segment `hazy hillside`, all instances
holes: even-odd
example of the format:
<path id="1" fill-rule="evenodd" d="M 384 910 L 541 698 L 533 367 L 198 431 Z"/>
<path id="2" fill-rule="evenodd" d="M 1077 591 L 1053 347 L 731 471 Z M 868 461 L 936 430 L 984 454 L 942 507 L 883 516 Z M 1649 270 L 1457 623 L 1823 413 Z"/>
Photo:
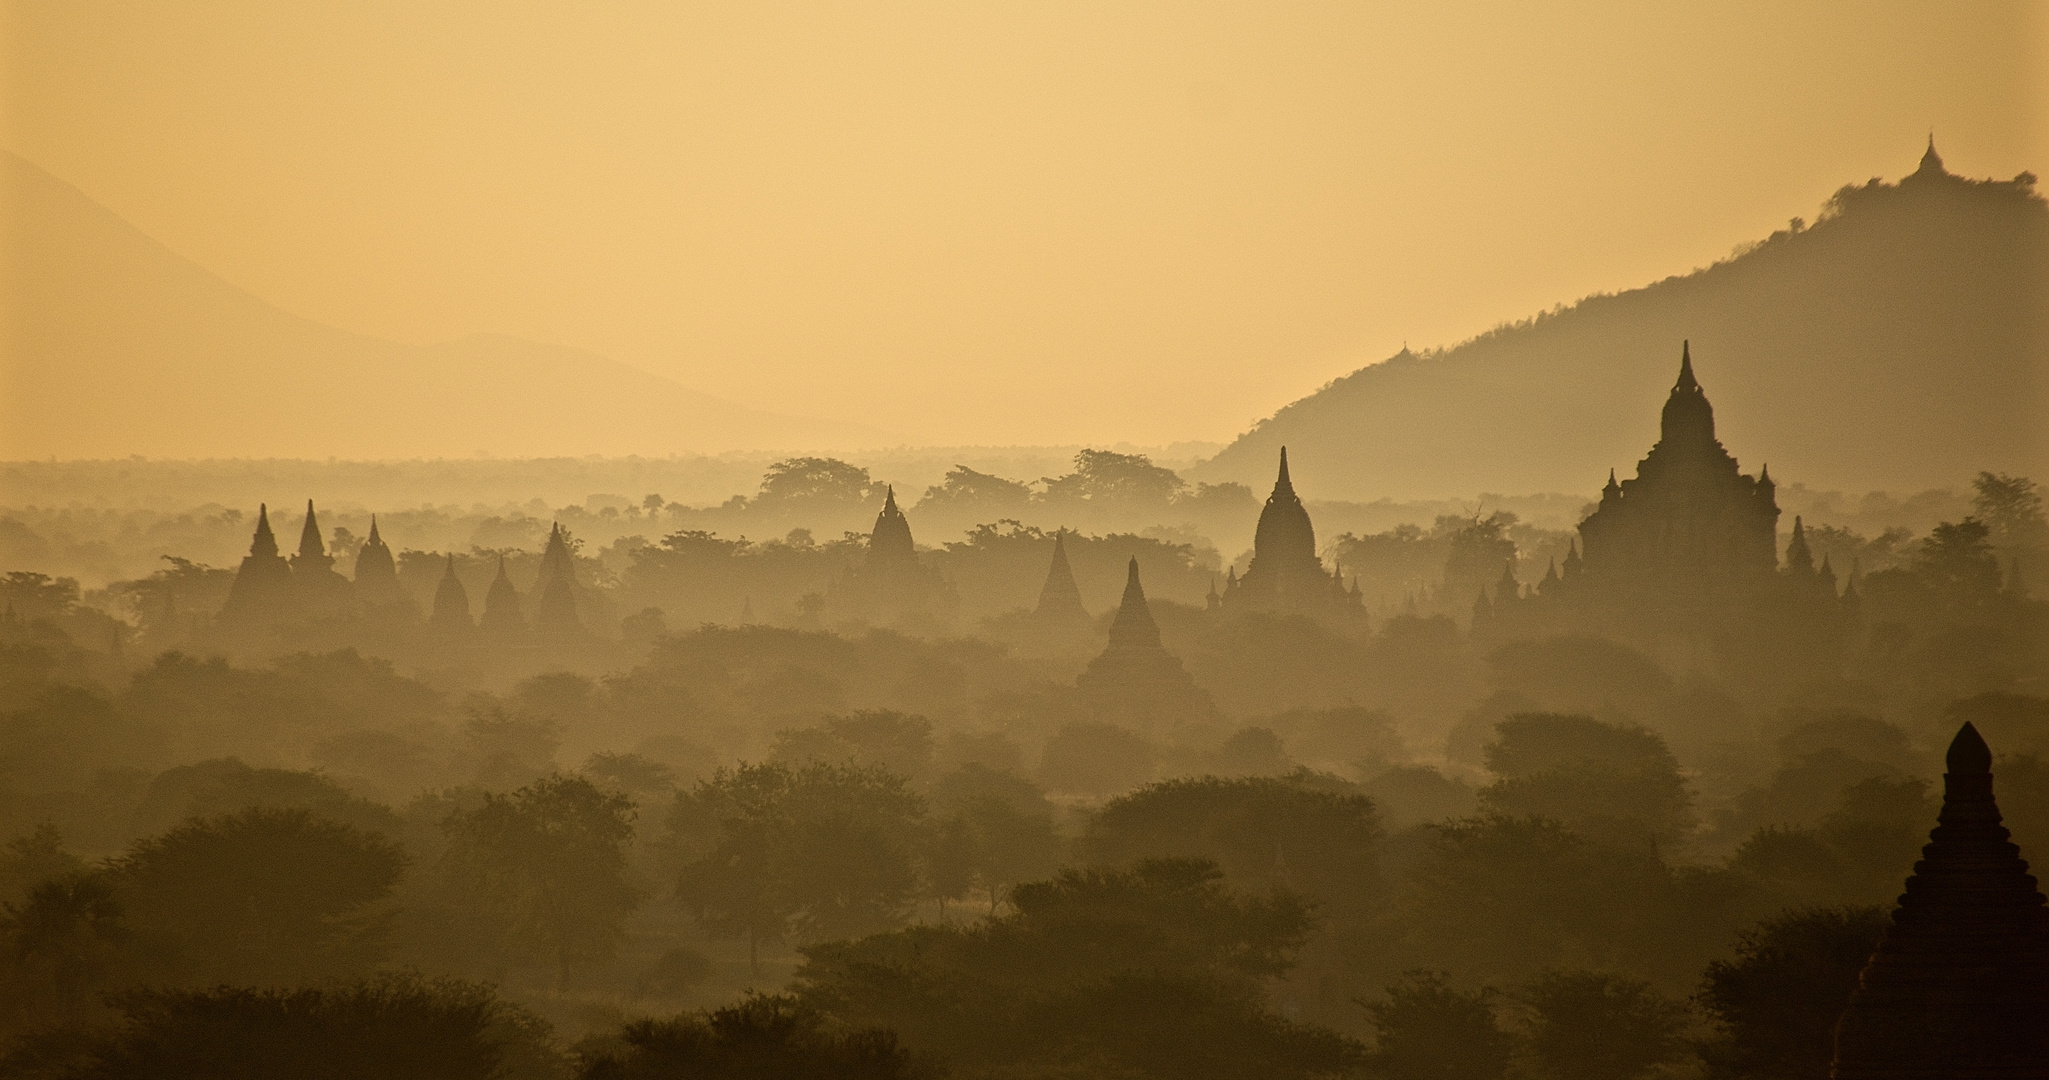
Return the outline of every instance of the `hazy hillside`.
<path id="1" fill-rule="evenodd" d="M 1932 165 L 1897 184 L 1873 183 L 1842 189 L 1811 227 L 1784 230 L 1727 262 L 1618 295 L 1598 296 L 1429 355 L 1404 354 L 1362 369 L 1279 411 L 1191 475 L 1269 485 L 1276 448 L 1289 445 L 1297 487 L 1323 498 L 1419 497 L 1487 492 L 1595 491 L 1612 465 L 1627 474 L 1655 438 L 1661 403 L 1676 373 L 1682 339 L 1690 339 L 1698 375 L 1715 405 L 1721 438 L 1749 470 L 1767 461 L 1775 478 L 1848 491 L 1954 486 L 1985 467 L 2049 478 L 2049 210 L 2026 174 L 2012 182 L 1972 182 Z"/>
<path id="2" fill-rule="evenodd" d="M 422 348 L 348 333 L 280 311 L 164 247 L 88 197 L 16 155 L 0 152 L 0 199 L 6 233 L 0 256 L 0 458 L 103 458 L 120 456 L 382 458 L 476 454 L 641 454 L 879 444 L 884 434 L 855 425 L 805 421 L 742 408 L 600 356 L 511 338 L 483 336 Z"/>

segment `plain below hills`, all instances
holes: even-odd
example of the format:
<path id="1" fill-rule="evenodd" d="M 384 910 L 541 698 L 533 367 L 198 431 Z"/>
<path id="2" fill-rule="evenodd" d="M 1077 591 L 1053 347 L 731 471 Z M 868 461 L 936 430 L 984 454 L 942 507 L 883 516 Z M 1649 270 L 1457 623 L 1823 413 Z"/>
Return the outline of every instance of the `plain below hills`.
<path id="1" fill-rule="evenodd" d="M 1190 477 L 1270 485 L 1278 448 L 1288 446 L 1298 488 L 1320 499 L 1418 498 L 1484 492 L 1596 491 L 1612 466 L 1625 478 L 1656 438 L 1661 405 L 1677 373 L 1682 341 L 1690 338 L 1696 371 L 1716 409 L 1719 436 L 1750 473 L 1767 462 L 1775 479 L 1842 491 L 1959 488 L 1983 468 L 2049 479 L 2049 209 L 2026 173 L 2012 181 L 1974 181 L 1947 173 L 1931 148 L 1919 171 L 1895 184 L 1877 180 L 1839 190 L 1810 227 L 1797 222 L 1725 262 L 1622 294 L 1596 296 L 1438 352 L 1401 354 L 1338 379 L 1259 424 Z"/>

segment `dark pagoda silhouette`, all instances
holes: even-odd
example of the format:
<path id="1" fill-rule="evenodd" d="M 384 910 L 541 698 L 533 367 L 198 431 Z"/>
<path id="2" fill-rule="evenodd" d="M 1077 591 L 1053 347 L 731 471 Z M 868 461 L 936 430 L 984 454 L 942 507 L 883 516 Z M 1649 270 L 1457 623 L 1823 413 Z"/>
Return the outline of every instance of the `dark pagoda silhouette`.
<path id="1" fill-rule="evenodd" d="M 1679 375 L 1661 414 L 1661 437 L 1638 466 L 1636 477 L 1617 483 L 1612 474 L 1596 511 L 1578 526 L 1584 569 L 1597 589 L 1612 596 L 1630 596 L 1634 606 L 1661 613 L 1695 612 L 1726 600 L 1734 593 L 1757 588 L 1777 567 L 1775 486 L 1764 469 L 1754 478 L 1741 473 L 1736 459 L 1716 439 L 1713 409 L 1693 371 L 1689 344 L 1683 344 Z"/>
<path id="2" fill-rule="evenodd" d="M 1994 796 L 1991 751 L 1971 723 L 1965 723 L 1948 750 L 1944 800 L 1937 825 L 1898 902 L 1885 937 L 1860 976 L 1859 986 L 1838 1025 L 1832 1077 L 1842 1080 L 1960 1080 L 2049 1077 L 2049 906 L 2004 825 Z"/>
<path id="3" fill-rule="evenodd" d="M 524 640 L 530 630 L 523 612 L 520 595 L 507 574 L 504 555 L 499 555 L 496 574 L 487 592 L 483 612 L 478 624 L 479 633 L 504 641 Z"/>
<path id="4" fill-rule="evenodd" d="M 1050 564 L 1033 616 L 1035 623 L 1046 629 L 1054 631 L 1086 629 L 1090 621 L 1066 553 L 1063 530 L 1056 533 Z"/>
<path id="5" fill-rule="evenodd" d="M 309 498 L 297 553 L 290 560 L 294 596 L 293 615 L 302 618 L 319 618 L 337 614 L 346 608 L 353 594 L 351 583 L 334 569 L 334 558 L 325 551 L 313 502 Z"/>
<path id="6" fill-rule="evenodd" d="M 1629 643 L 1679 667 L 1717 665 L 1726 671 L 1743 671 L 1746 685 L 1756 690 L 1835 674 L 1843 643 L 1856 625 L 1855 600 L 1839 599 L 1834 568 L 1817 566 L 1798 520 L 1781 571 L 1778 553 L 1776 486 L 1767 467 L 1747 476 L 1716 436 L 1714 410 L 1695 374 L 1688 344 L 1683 342 L 1679 372 L 1662 411 L 1660 437 L 1629 480 L 1618 480 L 1612 469 L 1596 509 L 1583 520 L 1566 558 L 1531 588 L 1520 584 L 1512 557 L 1493 587 L 1473 600 L 1473 633 L 1490 643 L 1586 632 Z"/>
<path id="7" fill-rule="evenodd" d="M 398 579 L 395 560 L 389 547 L 381 537 L 377 521 L 373 514 L 367 540 L 358 551 L 353 570 L 353 587 L 357 602 L 366 608 L 374 610 L 400 609 L 410 605 Z"/>
<path id="8" fill-rule="evenodd" d="M 1141 583 L 1137 558 L 1130 559 L 1127 581 L 1119 607 L 1110 626 L 1108 645 L 1076 680 L 1095 718 L 1150 734 L 1166 734 L 1186 726 L 1202 724 L 1212 718 L 1215 710 L 1207 694 L 1198 688 L 1180 660 L 1166 651 Z"/>
<path id="9" fill-rule="evenodd" d="M 219 615 L 219 624 L 231 631 L 247 631 L 278 624 L 290 615 L 293 598 L 291 567 L 281 555 L 267 516 L 267 506 L 261 504 L 249 554 L 242 560 L 228 597 Z"/>
<path id="10" fill-rule="evenodd" d="M 450 638 L 466 638 L 474 628 L 467 591 L 457 576 L 454 554 L 448 554 L 446 566 L 435 593 L 429 624 L 429 630 L 438 636 Z"/>
<path id="11" fill-rule="evenodd" d="M 896 504 L 892 487 L 885 489 L 885 501 L 872 528 L 863 560 L 836 582 L 828 597 L 829 605 L 838 617 L 915 632 L 934 632 L 949 624 L 955 603 L 951 590 L 937 572 L 918 559 L 908 518 Z"/>
<path id="12" fill-rule="evenodd" d="M 553 638 L 572 638 L 582 635 L 582 625 L 578 615 L 575 594 L 575 575 L 573 557 L 568 546 L 566 536 L 558 523 L 553 527 L 541 561 L 534 618 L 534 630 Z"/>
<path id="13" fill-rule="evenodd" d="M 1318 556 L 1313 523 L 1292 485 L 1286 447 L 1281 448 L 1276 483 L 1262 510 L 1255 530 L 1254 553 L 1245 575 L 1229 577 L 1218 604 L 1226 611 L 1256 611 L 1306 615 L 1313 617 L 1353 619 L 1364 625 L 1364 606 L 1355 590 L 1347 590 L 1340 573 L 1325 570 Z"/>

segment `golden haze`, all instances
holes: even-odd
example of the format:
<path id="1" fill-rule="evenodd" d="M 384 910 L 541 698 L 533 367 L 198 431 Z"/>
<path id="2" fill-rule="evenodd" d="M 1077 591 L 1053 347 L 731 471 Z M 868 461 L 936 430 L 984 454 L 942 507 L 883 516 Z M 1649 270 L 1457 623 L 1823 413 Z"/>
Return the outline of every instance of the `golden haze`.
<path id="1" fill-rule="evenodd" d="M 1411 344 L 1438 346 L 1586 293 L 1631 287 L 1705 263 L 1815 207 L 1842 182 L 1905 172 L 1931 126 L 1956 171 L 2001 178 L 2049 162 L 2048 25 L 2029 4 L 1336 4 L 222 4 L 10 4 L 5 11 L 4 143 L 189 257 L 286 310 L 345 329 L 421 345 L 488 331 L 590 350 L 755 408 L 870 425 L 917 444 L 1223 440 L 1330 378 Z"/>

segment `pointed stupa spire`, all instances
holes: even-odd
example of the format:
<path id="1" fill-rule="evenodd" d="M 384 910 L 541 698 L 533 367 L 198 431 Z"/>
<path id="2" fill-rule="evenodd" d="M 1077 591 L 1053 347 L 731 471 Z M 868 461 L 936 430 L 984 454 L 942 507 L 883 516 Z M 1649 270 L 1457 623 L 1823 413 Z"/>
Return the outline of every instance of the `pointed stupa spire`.
<path id="1" fill-rule="evenodd" d="M 1519 599 L 1521 594 L 1521 587 L 1516 575 L 1516 559 L 1511 556 L 1505 559 L 1504 568 L 1501 578 L 1497 581 L 1495 601 L 1497 605 Z"/>
<path id="2" fill-rule="evenodd" d="M 281 555 L 267 516 L 267 505 L 261 503 L 249 555 L 242 560 L 219 618 L 225 624 L 250 629 L 276 623 L 293 615 L 292 602 L 293 577 L 291 568 Z"/>
<path id="3" fill-rule="evenodd" d="M 1687 444 L 1703 446 L 1715 443 L 1713 410 L 1696 378 L 1690 356 L 1690 340 L 1682 343 L 1682 359 L 1678 377 L 1663 409 L 1661 420 L 1661 444 Z"/>
<path id="4" fill-rule="evenodd" d="M 1064 548 L 1064 529 L 1056 531 L 1055 541 L 1049 567 L 1034 614 L 1038 619 L 1079 625 L 1087 622 L 1088 616 Z"/>
<path id="5" fill-rule="evenodd" d="M 567 535 L 557 522 L 554 526 L 542 559 L 534 621 L 537 630 L 558 636 L 572 636 L 582 631 L 575 600 L 574 560 L 567 543 Z"/>
<path id="6" fill-rule="evenodd" d="M 1602 490 L 1602 499 L 1604 503 L 1619 497 L 1622 490 L 1617 479 L 1615 470 L 1612 466 L 1607 482 Z"/>
<path id="7" fill-rule="evenodd" d="M 1966 722 L 1947 750 L 1943 805 L 1936 826 L 1894 910 L 1890 927 L 1860 976 L 1856 990 L 1837 1027 L 1832 1077 L 1842 1080 L 1906 1077 L 1989 1078 L 2049 1076 L 2049 919 L 2049 906 L 2005 826 L 1994 796 L 1993 753 L 1974 726 Z"/>
<path id="8" fill-rule="evenodd" d="M 467 592 L 457 576 L 454 556 L 451 552 L 446 558 L 445 568 L 435 594 L 429 627 L 438 633 L 451 634 L 465 632 L 473 628 Z"/>
<path id="9" fill-rule="evenodd" d="M 1936 149 L 1933 138 L 1932 128 L 1929 133 L 1924 154 L 1920 160 L 1915 175 L 1941 175 L 1947 173 L 1943 160 Z"/>
<path id="10" fill-rule="evenodd" d="M 1275 485 L 1263 507 L 1255 528 L 1253 555 L 1243 579 L 1244 595 L 1227 601 L 1260 610 L 1289 610 L 1308 613 L 1330 602 L 1330 577 L 1317 555 L 1313 523 L 1293 486 L 1286 447 L 1281 447 Z"/>
<path id="11" fill-rule="evenodd" d="M 871 565 L 884 566 L 910 565 L 916 562 L 915 546 L 907 517 L 899 508 L 894 499 L 893 486 L 885 486 L 885 504 L 879 513 L 869 538 L 868 560 Z"/>
<path id="12" fill-rule="evenodd" d="M 1810 547 L 1804 535 L 1804 523 L 1801 516 L 1797 514 L 1786 554 L 1786 570 L 1791 573 L 1804 576 L 1814 574 L 1815 566 Z"/>
<path id="13" fill-rule="evenodd" d="M 299 545 L 298 553 L 301 557 L 310 558 L 324 557 L 325 553 L 313 501 L 309 498 Z"/>
<path id="14" fill-rule="evenodd" d="M 259 520 L 255 529 L 250 552 L 250 557 L 275 557 L 279 555 L 279 549 L 272 529 L 267 517 L 267 504 L 259 504 Z"/>
<path id="15" fill-rule="evenodd" d="M 507 572 L 505 556 L 501 554 L 498 558 L 496 575 L 487 592 L 482 616 L 479 622 L 479 629 L 493 634 L 510 635 L 524 634 L 528 628 L 522 609 L 519 593 L 512 583 Z"/>
<path id="16" fill-rule="evenodd" d="M 360 603 L 372 607 L 383 607 L 405 603 L 404 595 L 397 578 L 395 562 L 388 546 L 382 539 L 375 515 L 372 515 L 369 536 L 357 553 L 353 575 L 355 596 Z"/>
<path id="17" fill-rule="evenodd" d="M 1127 582 L 1115 617 L 1109 632 L 1110 648 L 1158 648 L 1160 644 L 1160 632 L 1151 612 L 1141 583 L 1138 561 L 1134 555 L 1128 563 Z"/>

